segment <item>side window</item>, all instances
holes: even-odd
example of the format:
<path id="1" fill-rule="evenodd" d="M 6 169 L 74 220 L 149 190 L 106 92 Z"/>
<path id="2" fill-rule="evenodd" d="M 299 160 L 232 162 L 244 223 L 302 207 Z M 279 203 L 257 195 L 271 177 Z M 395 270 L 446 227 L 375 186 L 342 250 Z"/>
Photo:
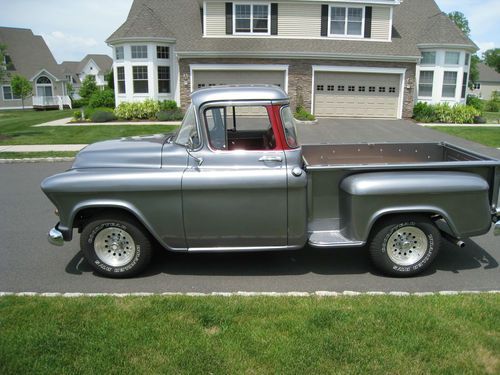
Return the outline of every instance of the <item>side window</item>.
<path id="1" fill-rule="evenodd" d="M 241 150 L 267 150 L 276 148 L 275 136 L 271 124 L 267 108 L 263 106 L 229 106 L 227 107 L 210 107 L 204 111 L 204 117 L 208 132 L 209 140 L 211 148 L 224 151 Z"/>
<path id="2" fill-rule="evenodd" d="M 182 122 L 180 129 L 176 138 L 175 143 L 184 146 L 191 145 L 195 149 L 200 146 L 200 140 L 196 123 L 195 109 L 194 106 L 190 106 Z"/>
<path id="3" fill-rule="evenodd" d="M 289 106 L 287 106 L 282 108 L 281 113 L 281 117 L 285 134 L 286 141 L 289 147 L 294 148 L 298 148 L 298 142 L 294 118 Z"/>

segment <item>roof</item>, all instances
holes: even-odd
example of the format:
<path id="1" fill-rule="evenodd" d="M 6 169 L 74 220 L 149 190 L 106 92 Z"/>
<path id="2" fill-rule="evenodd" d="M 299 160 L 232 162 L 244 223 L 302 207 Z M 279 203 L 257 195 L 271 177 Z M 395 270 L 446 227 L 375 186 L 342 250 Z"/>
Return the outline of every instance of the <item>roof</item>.
<path id="1" fill-rule="evenodd" d="M 84 70 L 85 66 L 87 65 L 90 60 L 93 60 L 96 64 L 101 72 L 108 72 L 112 69 L 113 62 L 112 58 L 107 55 L 101 54 L 90 54 L 88 55 L 82 59 L 77 68 L 77 72 L 79 73 Z"/>
<path id="2" fill-rule="evenodd" d="M 36 35 L 29 29 L 0 27 L 0 43 L 7 45 L 7 53 L 11 58 L 15 69 L 12 73 L 21 75 L 29 79 L 44 69 L 58 79 L 63 80 L 64 76 L 63 69 L 58 65 L 51 52 L 44 40 L 41 36 Z"/>
<path id="3" fill-rule="evenodd" d="M 479 82 L 489 82 L 500 83 L 500 74 L 490 67 L 485 64 L 482 63 L 478 63 L 477 68 L 478 66 L 479 76 Z"/>
<path id="4" fill-rule="evenodd" d="M 269 85 L 226 85 L 224 86 L 220 86 L 198 90 L 191 95 L 192 102 L 196 107 L 208 102 L 229 101 L 236 101 L 240 100 L 249 101 L 279 101 L 288 100 L 288 96 L 280 87 Z"/>
<path id="5" fill-rule="evenodd" d="M 433 0 L 407 0 L 394 8 L 393 38 L 391 43 L 384 42 L 353 40 L 311 39 L 304 43 L 304 39 L 264 38 L 203 38 L 199 1 L 195 0 L 134 0 L 127 21 L 114 33 L 106 41 L 112 44 L 128 38 L 167 38 L 176 40 L 177 53 L 182 57 L 208 51 L 215 56 L 230 56 L 271 55 L 296 56 L 304 55 L 321 57 L 331 55 L 343 55 L 361 58 L 365 56 L 387 60 L 393 58 L 405 58 L 409 60 L 417 60 L 421 55 L 418 44 L 423 43 L 434 43 L 459 45 L 476 50 L 476 45 L 460 31 L 448 17 L 441 12 Z"/>

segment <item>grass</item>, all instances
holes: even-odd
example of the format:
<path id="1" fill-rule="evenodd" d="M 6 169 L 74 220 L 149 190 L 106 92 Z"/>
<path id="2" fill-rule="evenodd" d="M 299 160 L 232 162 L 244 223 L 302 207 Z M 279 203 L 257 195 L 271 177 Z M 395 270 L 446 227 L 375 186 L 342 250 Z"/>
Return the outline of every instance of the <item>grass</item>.
<path id="1" fill-rule="evenodd" d="M 500 128 L 472 127 L 462 127 L 447 126 L 443 127 L 430 127 L 434 130 L 444 132 L 451 135 L 455 136 L 486 145 L 491 147 L 500 148 Z"/>
<path id="2" fill-rule="evenodd" d="M 65 152 L 60 152 L 0 152 L 0 159 L 16 159 L 37 158 L 44 158 L 67 157 L 75 157 L 78 152 Z"/>
<path id="3" fill-rule="evenodd" d="M 500 122 L 500 112 L 484 112 L 483 116 L 484 116 L 489 124 L 499 124 Z"/>
<path id="4" fill-rule="evenodd" d="M 404 297 L 308 298 L 230 297 L 138 297 L 116 298 L 108 297 L 80 298 L 0 297 L 0 374 L 63 374 L 86 373 L 139 374 L 152 373 L 199 374 L 267 374 L 271 373 L 312 374 L 334 373 L 343 374 L 422 374 L 433 373 L 456 374 L 498 374 L 500 370 L 500 295 L 464 295 L 458 296 Z"/>
<path id="5" fill-rule="evenodd" d="M 95 126 L 67 127 L 63 126 L 51 127 L 32 127 L 35 125 L 71 116 L 71 111 L 66 110 L 62 111 L 51 111 L 39 112 L 31 110 L 0 111 L 0 145 L 19 145 L 48 144 L 86 144 L 109 139 L 139 135 L 149 134 L 166 133 L 177 129 L 177 126 L 154 125 L 129 125 L 121 126 L 115 125 L 109 126 L 103 125 Z"/>

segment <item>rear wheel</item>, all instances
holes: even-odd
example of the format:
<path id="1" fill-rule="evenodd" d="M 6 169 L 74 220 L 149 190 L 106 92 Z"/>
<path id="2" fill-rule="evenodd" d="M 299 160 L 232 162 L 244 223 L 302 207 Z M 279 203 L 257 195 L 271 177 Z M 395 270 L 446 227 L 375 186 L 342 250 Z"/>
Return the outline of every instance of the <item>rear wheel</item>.
<path id="1" fill-rule="evenodd" d="M 126 216 L 118 216 L 115 218 L 108 218 L 104 216 L 95 219 L 86 224 L 81 234 L 80 242 L 83 253 L 88 262 L 96 271 L 106 276 L 116 278 L 121 278 L 134 276 L 141 272 L 149 263 L 151 258 L 152 250 L 151 242 L 149 236 L 145 231 L 140 223 L 133 219 Z"/>
<path id="2" fill-rule="evenodd" d="M 370 246 L 370 252 L 371 258 L 376 267 L 386 274 L 393 276 L 405 277 L 415 275 L 426 269 L 436 257 L 440 247 L 441 236 L 439 231 L 430 219 L 424 216 L 417 215 L 415 216 L 401 216 L 384 219 L 375 226 Z"/>

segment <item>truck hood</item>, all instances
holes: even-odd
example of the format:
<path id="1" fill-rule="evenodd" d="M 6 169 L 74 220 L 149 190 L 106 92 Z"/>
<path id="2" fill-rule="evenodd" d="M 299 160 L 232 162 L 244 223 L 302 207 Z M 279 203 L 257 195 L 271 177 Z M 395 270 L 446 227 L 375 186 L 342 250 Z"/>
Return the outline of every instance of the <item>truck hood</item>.
<path id="1" fill-rule="evenodd" d="M 95 143 L 86 147 L 77 154 L 75 161 L 72 167 L 74 169 L 97 168 L 161 168 L 162 157 L 162 147 L 166 140 L 174 134 L 172 133 L 155 135 L 130 137 Z"/>

